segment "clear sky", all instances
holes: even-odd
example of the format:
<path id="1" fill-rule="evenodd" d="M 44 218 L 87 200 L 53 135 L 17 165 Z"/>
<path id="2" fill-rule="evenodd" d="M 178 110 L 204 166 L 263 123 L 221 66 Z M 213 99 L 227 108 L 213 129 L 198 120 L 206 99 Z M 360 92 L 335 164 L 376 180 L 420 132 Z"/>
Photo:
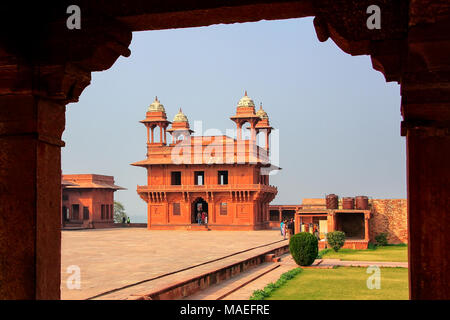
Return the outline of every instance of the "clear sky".
<path id="1" fill-rule="evenodd" d="M 130 48 L 132 53 L 128 58 L 120 57 L 110 70 L 93 73 L 91 84 L 85 89 L 78 103 L 67 105 L 66 128 L 63 136 L 66 146 L 62 152 L 62 165 L 64 174 L 89 173 L 113 175 L 117 184 L 129 190 L 115 192 L 115 200 L 122 202 L 133 222 L 146 222 L 146 206 L 136 193 L 136 185 L 146 185 L 146 169 L 129 165 L 146 157 L 146 129 L 139 121 L 145 118 L 145 113 L 156 95 L 164 106 L 170 122 L 181 106 L 192 126 L 196 120 L 203 120 L 203 130 L 214 128 L 223 131 L 236 127 L 229 117 L 235 113 L 237 103 L 246 90 L 257 106 L 262 102 L 272 126 L 279 129 L 281 171 L 270 177 L 270 184 L 278 186 L 278 194 L 272 204 L 300 204 L 302 198 L 322 197 L 331 192 L 341 197 L 363 195 L 375 198 L 406 198 L 406 174 L 405 139 L 400 136 L 400 91 L 398 83 L 386 83 L 382 73 L 375 71 L 368 56 L 353 57 L 343 52 L 330 40 L 322 43 L 317 40 L 311 18 L 304 18 L 206 27 L 134 33 Z"/>

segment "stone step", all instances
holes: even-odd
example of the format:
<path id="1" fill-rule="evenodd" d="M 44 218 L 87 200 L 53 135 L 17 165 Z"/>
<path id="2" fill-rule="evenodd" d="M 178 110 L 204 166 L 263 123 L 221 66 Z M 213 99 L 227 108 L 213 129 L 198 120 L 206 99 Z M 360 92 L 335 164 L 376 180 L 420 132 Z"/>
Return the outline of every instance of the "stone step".
<path id="1" fill-rule="evenodd" d="M 188 230 L 193 231 L 210 231 L 210 230 L 207 225 L 191 225 L 188 229 Z"/>
<path id="2" fill-rule="evenodd" d="M 279 263 L 266 262 L 261 265 L 247 271 L 216 285 L 210 287 L 190 296 L 184 298 L 183 300 L 221 300 L 223 299 L 232 293 L 238 290 L 257 279 L 274 270 L 280 267 Z"/>

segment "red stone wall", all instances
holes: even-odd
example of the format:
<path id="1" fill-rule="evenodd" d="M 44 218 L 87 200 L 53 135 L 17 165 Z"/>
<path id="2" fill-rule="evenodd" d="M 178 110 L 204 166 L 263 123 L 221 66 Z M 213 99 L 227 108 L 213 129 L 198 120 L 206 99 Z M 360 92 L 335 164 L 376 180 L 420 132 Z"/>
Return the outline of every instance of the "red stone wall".
<path id="1" fill-rule="evenodd" d="M 370 227 L 370 241 L 374 243 L 376 234 L 384 232 L 388 234 L 388 242 L 393 244 L 408 243 L 407 217 L 407 199 L 372 199 L 372 217 L 369 221 Z"/>
<path id="2" fill-rule="evenodd" d="M 109 205 L 113 205 L 114 201 L 114 191 L 107 189 L 63 189 L 63 195 L 69 199 L 62 201 L 62 205 L 68 208 L 70 213 L 70 218 L 73 222 L 72 204 L 79 204 L 79 222 L 83 222 L 83 207 L 85 206 L 89 208 L 89 221 L 101 223 L 102 222 L 107 222 L 112 223 L 113 219 L 112 215 L 110 215 L 110 219 L 101 219 L 101 204 Z"/>

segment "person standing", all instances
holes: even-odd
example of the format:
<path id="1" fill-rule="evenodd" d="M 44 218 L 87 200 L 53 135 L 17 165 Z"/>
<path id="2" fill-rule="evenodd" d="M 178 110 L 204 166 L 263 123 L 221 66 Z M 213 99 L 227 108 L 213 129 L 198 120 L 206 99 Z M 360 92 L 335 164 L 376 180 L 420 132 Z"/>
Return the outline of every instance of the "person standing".
<path id="1" fill-rule="evenodd" d="M 202 210 L 201 219 L 202 224 L 205 224 L 205 212 L 203 211 Z"/>
<path id="2" fill-rule="evenodd" d="M 205 225 L 209 224 L 208 223 L 208 213 L 206 212 L 204 212 L 205 216 L 204 221 L 205 221 Z"/>
<path id="3" fill-rule="evenodd" d="M 201 215 L 202 217 L 201 212 L 198 212 L 197 215 L 197 221 L 198 225 L 201 225 Z"/>
<path id="4" fill-rule="evenodd" d="M 290 239 L 292 234 L 292 220 L 289 220 L 287 223 L 287 227 L 288 239 Z"/>
<path id="5" fill-rule="evenodd" d="M 130 226 L 130 219 L 128 216 L 127 221 L 127 225 Z"/>
<path id="6" fill-rule="evenodd" d="M 281 221 L 280 226 L 280 232 L 282 236 L 283 234 L 283 229 L 284 221 Z"/>
<path id="7" fill-rule="evenodd" d="M 286 239 L 287 223 L 287 221 L 286 220 L 284 222 L 283 220 L 282 234 L 285 241 Z"/>

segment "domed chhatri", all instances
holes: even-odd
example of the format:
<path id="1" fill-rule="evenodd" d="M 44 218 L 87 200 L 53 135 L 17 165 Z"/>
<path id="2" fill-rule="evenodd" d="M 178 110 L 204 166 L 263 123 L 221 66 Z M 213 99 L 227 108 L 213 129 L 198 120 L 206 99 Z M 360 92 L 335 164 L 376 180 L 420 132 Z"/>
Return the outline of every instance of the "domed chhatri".
<path id="1" fill-rule="evenodd" d="M 175 116 L 173 120 L 173 122 L 188 122 L 188 120 L 185 114 L 183 113 L 181 108 L 180 108 L 178 113 Z"/>
<path id="2" fill-rule="evenodd" d="M 266 119 L 268 119 L 269 118 L 267 113 L 262 109 L 262 104 L 261 102 L 259 110 L 256 113 L 256 115 L 260 117 L 261 120 Z"/>
<path id="3" fill-rule="evenodd" d="M 164 106 L 160 103 L 156 95 L 154 102 L 149 106 L 148 112 L 165 112 Z"/>
<path id="4" fill-rule="evenodd" d="M 245 95 L 239 100 L 237 108 L 238 107 L 255 107 L 253 100 L 247 96 L 247 91 L 245 91 Z"/>

